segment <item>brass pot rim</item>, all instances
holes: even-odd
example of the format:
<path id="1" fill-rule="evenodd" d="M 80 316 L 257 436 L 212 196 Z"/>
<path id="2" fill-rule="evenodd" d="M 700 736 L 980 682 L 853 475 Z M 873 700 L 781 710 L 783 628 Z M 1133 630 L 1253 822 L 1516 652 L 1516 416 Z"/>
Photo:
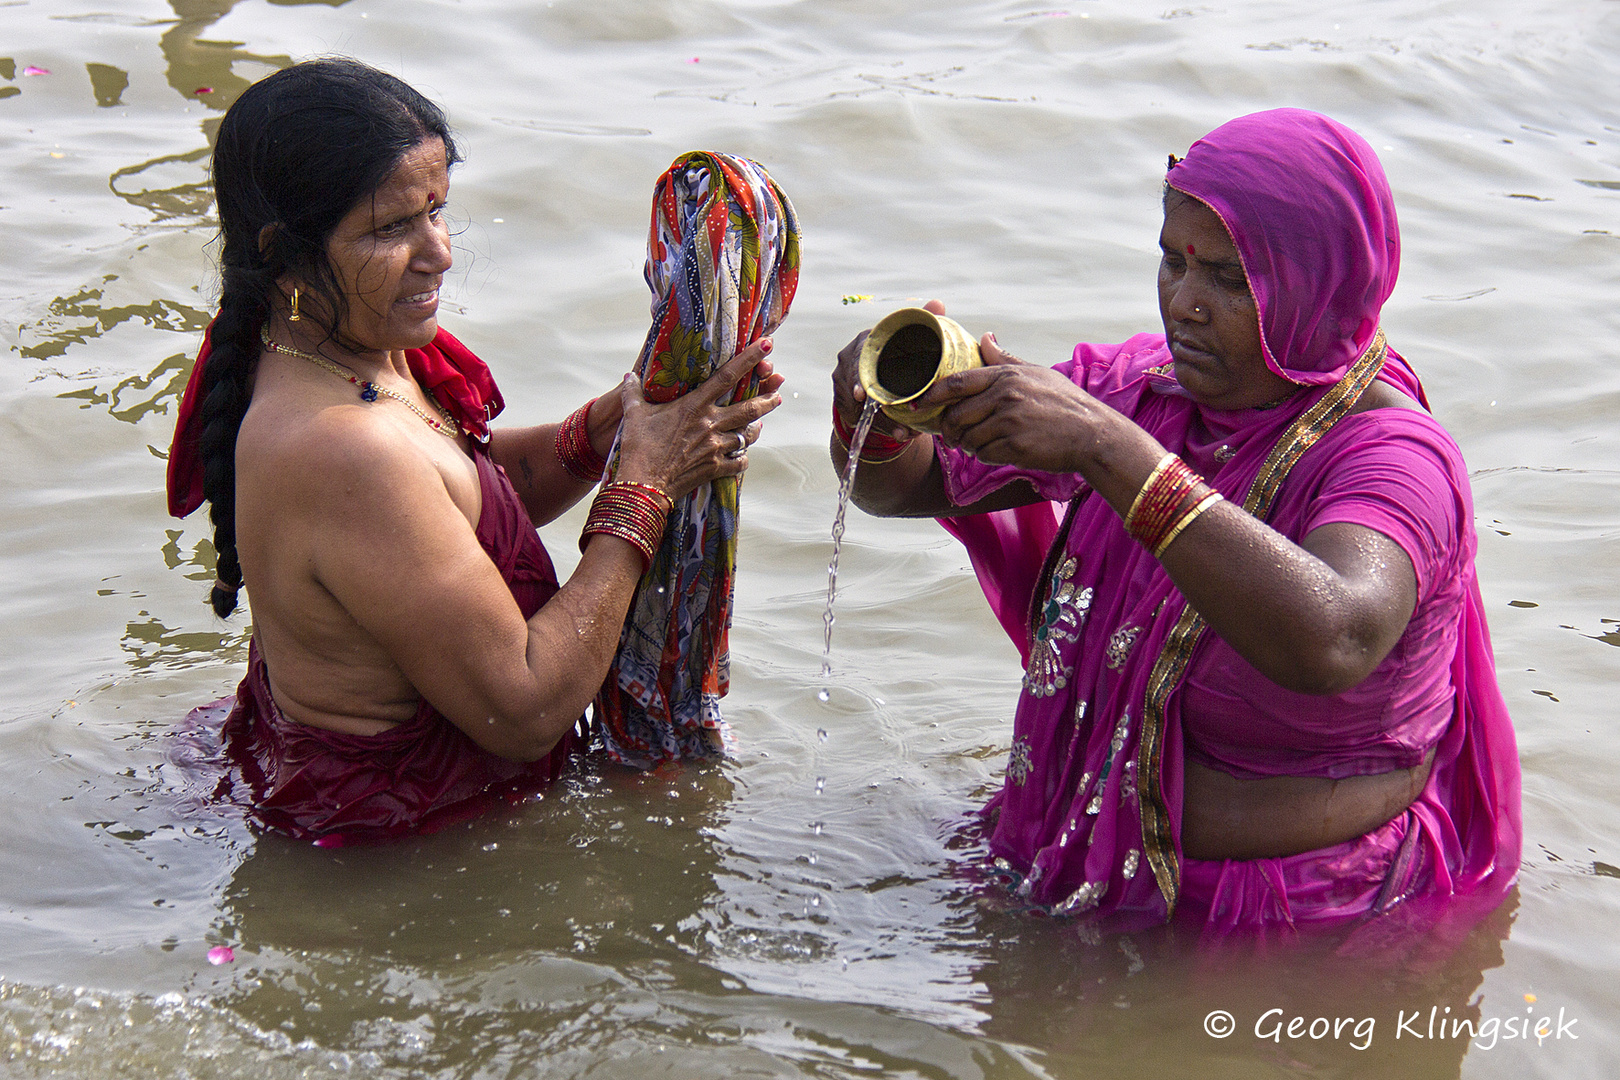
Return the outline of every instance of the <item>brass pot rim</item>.
<path id="1" fill-rule="evenodd" d="M 942 361 L 948 342 L 948 336 L 938 316 L 922 307 L 906 307 L 897 309 L 884 317 L 874 325 L 863 345 L 858 364 L 859 381 L 868 396 L 883 406 L 904 405 L 925 394 L 933 384 L 932 378 L 920 389 L 908 395 L 898 396 L 891 393 L 878 381 L 876 368 L 881 352 L 895 332 L 906 326 L 925 325 L 933 331 L 940 341 Z"/>

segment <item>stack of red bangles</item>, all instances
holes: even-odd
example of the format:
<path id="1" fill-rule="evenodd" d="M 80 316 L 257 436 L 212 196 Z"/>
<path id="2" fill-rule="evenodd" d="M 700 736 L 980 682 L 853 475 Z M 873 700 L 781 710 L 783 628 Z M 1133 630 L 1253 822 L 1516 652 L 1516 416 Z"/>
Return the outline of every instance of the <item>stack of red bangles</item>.
<path id="1" fill-rule="evenodd" d="M 592 504 L 580 541 L 582 552 L 593 534 L 603 534 L 613 536 L 633 544 L 643 554 L 643 573 L 649 568 L 662 538 L 668 514 L 673 506 L 671 498 L 657 487 L 632 481 L 614 481 L 602 486 Z"/>
<path id="2" fill-rule="evenodd" d="M 1174 454 L 1166 454 L 1150 473 L 1125 516 L 1124 525 L 1130 536 L 1159 557 L 1187 527 L 1211 506 L 1222 500 L 1222 496 L 1205 484 L 1187 464 Z"/>
<path id="3" fill-rule="evenodd" d="M 588 430 L 588 420 L 589 412 L 596 399 L 592 400 L 573 413 L 559 425 L 554 442 L 554 450 L 559 461 L 570 475 L 583 482 L 593 483 L 600 479 L 607 461 L 596 452 L 589 439 Z"/>
<path id="4" fill-rule="evenodd" d="M 870 464 L 879 464 L 895 460 L 915 441 L 915 434 L 901 440 L 875 430 L 870 429 L 861 449 L 860 462 Z M 833 412 L 833 428 L 845 452 L 849 450 L 855 431 L 845 422 L 835 406 Z"/>

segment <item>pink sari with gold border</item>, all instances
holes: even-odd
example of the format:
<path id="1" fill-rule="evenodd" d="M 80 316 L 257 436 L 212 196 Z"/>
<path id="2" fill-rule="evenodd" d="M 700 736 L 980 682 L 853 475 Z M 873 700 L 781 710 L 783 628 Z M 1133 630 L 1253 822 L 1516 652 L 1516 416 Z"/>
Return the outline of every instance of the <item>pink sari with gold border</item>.
<path id="1" fill-rule="evenodd" d="M 1370 148 L 1354 133 L 1319 114 L 1280 109 L 1233 121 L 1202 139 L 1168 175 L 1171 186 L 1205 202 L 1223 219 L 1241 253 L 1258 306 L 1267 365 L 1307 389 L 1279 408 L 1220 413 L 1191 402 L 1174 383 L 1162 335 L 1142 335 L 1118 346 L 1079 346 L 1065 372 L 1092 395 L 1134 419 L 1226 496 L 1297 542 L 1326 515 L 1388 532 L 1412 554 L 1422 596 L 1407 636 L 1366 683 L 1339 697 L 1296 700 L 1252 670 L 1204 626 L 1151 555 L 1130 540 L 1113 510 L 1076 478 L 990 466 L 942 446 L 939 455 L 952 501 L 964 506 L 1019 478 L 1070 509 L 1060 529 L 1050 503 L 941 522 L 966 545 L 992 607 L 1026 659 L 1005 788 L 991 803 L 990 848 L 1026 900 L 1128 930 L 1182 915 L 1215 931 L 1347 922 L 1406 902 L 1501 899 L 1517 873 L 1520 841 L 1518 765 L 1512 727 L 1499 691 L 1473 567 L 1474 542 L 1466 473 L 1452 441 L 1427 415 L 1398 409 L 1363 412 L 1339 428 L 1370 381 L 1381 378 L 1422 403 L 1422 385 L 1378 329 L 1378 314 L 1398 272 L 1399 240 L 1388 185 Z M 1200 717 L 1182 712 L 1187 697 L 1228 690 L 1252 703 L 1255 723 L 1239 747 L 1211 763 L 1240 775 L 1348 775 L 1402 768 L 1434 752 L 1429 782 L 1410 808 L 1386 825 L 1346 844 L 1285 858 L 1207 863 L 1184 858 L 1179 847 L 1183 762 Z M 1379 492 L 1343 499 L 1324 511 L 1322 492 L 1369 454 L 1410 467 L 1438 494 L 1439 513 L 1415 514 Z"/>

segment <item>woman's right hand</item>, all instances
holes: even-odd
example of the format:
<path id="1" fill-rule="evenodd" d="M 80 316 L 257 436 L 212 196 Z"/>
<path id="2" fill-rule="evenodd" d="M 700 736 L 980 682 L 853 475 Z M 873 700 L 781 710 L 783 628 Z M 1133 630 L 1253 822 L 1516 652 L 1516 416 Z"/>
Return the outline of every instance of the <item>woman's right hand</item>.
<path id="1" fill-rule="evenodd" d="M 654 485 L 676 500 L 705 483 L 724 476 L 740 476 L 747 468 L 746 448 L 760 437 L 763 417 L 779 406 L 782 378 L 772 371 L 766 358 L 774 344 L 767 336 L 742 349 L 703 382 L 675 400 L 660 404 L 646 401 L 637 378 L 628 375 L 621 388 L 623 412 L 618 479 Z M 756 397 L 734 404 L 718 404 L 758 365 L 762 379 Z"/>

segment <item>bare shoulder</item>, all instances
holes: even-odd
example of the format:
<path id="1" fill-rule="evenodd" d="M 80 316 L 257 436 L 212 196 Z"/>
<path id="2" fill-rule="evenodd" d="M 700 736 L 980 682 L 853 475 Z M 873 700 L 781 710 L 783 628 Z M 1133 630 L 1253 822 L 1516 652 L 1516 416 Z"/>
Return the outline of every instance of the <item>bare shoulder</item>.
<path id="1" fill-rule="evenodd" d="M 408 507 L 419 510 L 446 496 L 445 471 L 433 456 L 396 424 L 385 422 L 363 403 L 341 403 L 313 409 L 271 400 L 260 410 L 257 400 L 242 424 L 237 450 L 238 484 L 252 489 L 279 512 L 293 518 L 315 515 L 331 523 L 350 518 L 377 520 Z"/>

